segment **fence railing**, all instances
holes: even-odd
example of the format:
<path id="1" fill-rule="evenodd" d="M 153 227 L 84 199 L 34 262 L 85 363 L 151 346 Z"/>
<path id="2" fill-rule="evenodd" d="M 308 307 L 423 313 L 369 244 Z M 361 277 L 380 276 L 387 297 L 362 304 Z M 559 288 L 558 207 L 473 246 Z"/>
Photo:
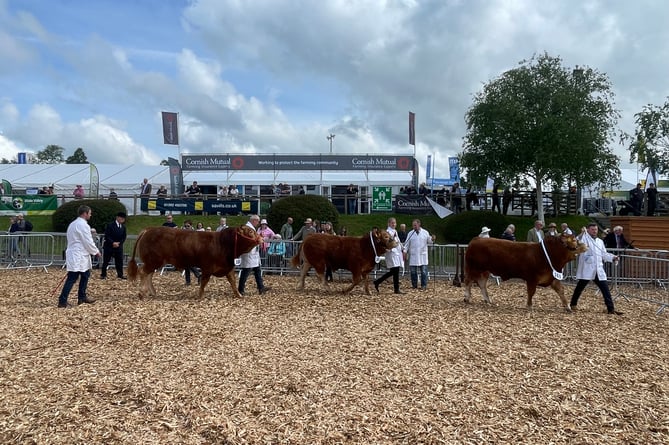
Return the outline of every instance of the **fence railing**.
<path id="1" fill-rule="evenodd" d="M 637 299 L 659 305 L 658 314 L 669 306 L 669 251 L 659 250 L 625 250 L 609 249 L 620 257 L 617 264 L 606 263 L 605 268 L 611 287 L 614 298 Z M 65 261 L 66 237 L 64 233 L 19 232 L 11 234 L 3 231 L 0 235 L 0 268 L 9 269 L 20 269 L 43 268 L 46 273 L 50 266 L 62 267 Z M 467 246 L 454 244 L 429 246 L 429 271 L 431 279 L 440 280 L 452 280 L 454 285 L 459 286 L 464 278 L 464 256 Z M 290 264 L 291 258 L 298 250 L 300 242 L 284 241 L 285 253 L 281 255 L 271 255 L 272 249 L 260 246 L 261 267 L 264 273 L 283 275 L 298 275 L 299 271 Z M 565 284 L 574 284 L 576 280 L 577 259 L 566 265 L 563 271 Z M 124 245 L 124 267 L 131 256 L 137 236 L 129 235 Z M 372 272 L 373 276 L 384 272 L 384 260 Z M 341 278 L 347 278 L 351 274 L 346 270 L 333 271 Z"/>

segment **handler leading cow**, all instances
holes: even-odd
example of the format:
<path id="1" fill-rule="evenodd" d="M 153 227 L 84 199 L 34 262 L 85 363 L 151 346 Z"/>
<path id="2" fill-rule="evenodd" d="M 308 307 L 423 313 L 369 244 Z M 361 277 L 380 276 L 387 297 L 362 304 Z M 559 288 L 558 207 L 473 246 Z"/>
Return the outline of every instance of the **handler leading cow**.
<path id="1" fill-rule="evenodd" d="M 487 291 L 487 282 L 490 274 L 497 275 L 504 281 L 514 278 L 525 279 L 527 286 L 527 305 L 530 309 L 532 305 L 532 298 L 536 291 L 537 286 L 545 287 L 549 286 L 557 292 L 565 310 L 570 311 L 570 307 L 564 294 L 564 289 L 560 280 L 554 277 L 561 272 L 563 267 L 580 253 L 586 251 L 587 247 L 572 235 L 561 234 L 560 236 L 554 236 L 546 237 L 541 243 L 519 242 L 490 238 L 476 238 L 471 241 L 466 251 L 464 272 L 465 302 L 469 302 L 471 297 L 471 286 L 474 281 L 481 289 L 485 302 L 492 303 Z"/>
<path id="2" fill-rule="evenodd" d="M 333 271 L 337 269 L 346 269 L 352 273 L 352 284 L 342 292 L 347 294 L 364 279 L 364 290 L 367 295 L 371 295 L 369 288 L 368 276 L 385 252 L 397 246 L 397 242 L 391 237 L 387 231 L 374 228 L 369 234 L 358 237 L 346 236 L 338 236 L 326 234 L 313 234 L 306 238 L 296 255 L 292 258 L 291 262 L 294 267 L 298 267 L 301 259 L 303 261 L 298 289 L 304 289 L 305 278 L 311 267 L 315 268 L 318 279 L 327 288 L 329 288 L 328 282 L 323 278 L 326 267 L 330 267 Z"/>
<path id="3" fill-rule="evenodd" d="M 199 294 L 200 299 L 204 294 L 204 289 L 212 275 L 219 277 L 225 276 L 230 284 L 235 297 L 242 297 L 237 289 L 234 271 L 235 259 L 264 241 L 253 229 L 246 226 L 225 229 L 219 232 L 197 232 L 181 230 L 168 227 L 150 227 L 141 232 L 135 244 L 128 266 L 128 275 L 131 280 L 137 280 L 138 268 L 135 258 L 137 252 L 144 265 L 139 269 L 140 283 L 140 298 L 157 295 L 152 280 L 153 273 L 168 263 L 181 270 L 189 267 L 198 267 L 202 270 Z"/>

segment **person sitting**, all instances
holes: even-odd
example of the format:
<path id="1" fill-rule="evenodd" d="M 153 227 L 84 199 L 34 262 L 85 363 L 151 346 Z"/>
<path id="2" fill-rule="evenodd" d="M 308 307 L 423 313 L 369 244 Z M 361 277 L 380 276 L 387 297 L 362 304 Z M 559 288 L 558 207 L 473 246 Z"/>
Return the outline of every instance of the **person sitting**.
<path id="1" fill-rule="evenodd" d="M 268 266 L 275 268 L 283 268 L 284 264 L 284 259 L 286 252 L 286 248 L 285 243 L 282 238 L 280 234 L 274 234 L 269 246 L 268 253 Z"/>
<path id="2" fill-rule="evenodd" d="M 511 224 L 510 223 L 502 234 L 500 238 L 512 241 L 516 241 L 515 232 L 515 225 Z"/>

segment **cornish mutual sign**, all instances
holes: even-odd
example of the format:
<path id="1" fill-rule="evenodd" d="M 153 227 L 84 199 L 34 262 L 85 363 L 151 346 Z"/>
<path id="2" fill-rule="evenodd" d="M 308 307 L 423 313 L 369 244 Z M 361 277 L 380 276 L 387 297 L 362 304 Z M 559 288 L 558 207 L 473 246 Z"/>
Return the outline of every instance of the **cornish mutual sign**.
<path id="1" fill-rule="evenodd" d="M 187 171 L 254 170 L 374 170 L 397 171 L 410 171 L 414 169 L 415 158 L 408 156 L 368 155 L 240 155 L 233 154 L 220 155 L 182 155 L 182 170 Z"/>

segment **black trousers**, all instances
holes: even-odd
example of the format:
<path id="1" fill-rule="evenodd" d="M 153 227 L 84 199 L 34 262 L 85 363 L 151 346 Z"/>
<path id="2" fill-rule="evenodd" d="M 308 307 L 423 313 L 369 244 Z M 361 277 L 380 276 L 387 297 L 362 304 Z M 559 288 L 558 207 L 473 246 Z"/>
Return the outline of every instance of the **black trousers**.
<path id="1" fill-rule="evenodd" d="M 394 292 L 399 292 L 399 277 L 400 267 L 396 266 L 391 268 L 383 275 L 376 280 L 375 279 L 373 284 L 378 285 L 387 279 L 392 276 L 393 282 Z"/>
<path id="2" fill-rule="evenodd" d="M 603 296 L 606 307 L 608 312 L 614 312 L 614 305 L 608 285 L 606 281 L 599 280 L 597 276 L 595 276 L 594 280 L 593 280 L 600 290 Z M 579 298 L 582 292 L 589 282 L 591 280 L 580 279 L 577 283 L 571 301 L 570 306 L 576 306 Z"/>
<path id="3" fill-rule="evenodd" d="M 118 248 L 103 248 L 103 262 L 101 272 L 101 277 L 107 277 L 107 268 L 112 257 L 114 259 L 115 267 L 118 277 L 123 277 L 123 251 L 122 246 Z"/>

